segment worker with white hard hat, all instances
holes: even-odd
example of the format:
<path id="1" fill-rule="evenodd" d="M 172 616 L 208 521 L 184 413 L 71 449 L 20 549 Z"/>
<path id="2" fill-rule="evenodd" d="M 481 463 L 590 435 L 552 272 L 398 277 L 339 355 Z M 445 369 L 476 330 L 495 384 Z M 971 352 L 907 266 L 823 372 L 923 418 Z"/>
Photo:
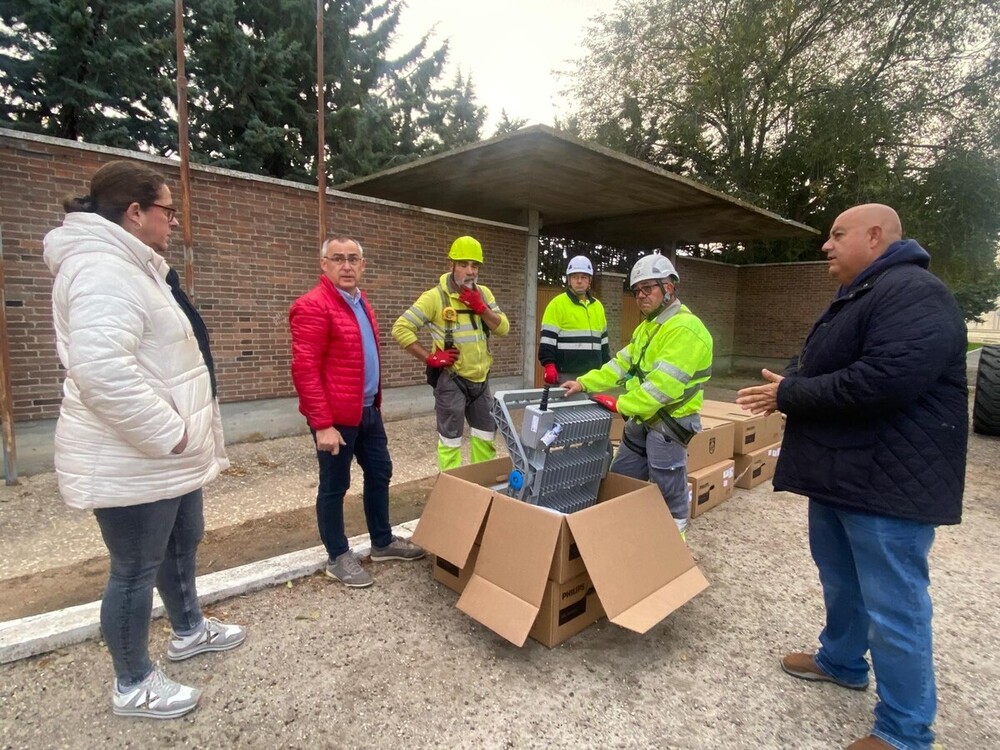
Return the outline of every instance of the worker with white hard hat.
<path id="1" fill-rule="evenodd" d="M 610 471 L 654 482 L 659 488 L 682 535 L 686 532 L 690 508 L 686 472 L 686 440 L 700 429 L 699 412 L 703 402 L 703 389 L 711 374 L 713 340 L 704 323 L 676 298 L 679 278 L 673 263 L 662 255 L 654 254 L 638 259 L 630 273 L 630 287 L 644 319 L 636 328 L 628 345 L 603 366 L 563 384 L 568 396 L 583 391 L 595 394 L 594 400 L 628 418 L 620 447 Z M 617 397 L 602 392 L 620 390 Z"/>
<path id="2" fill-rule="evenodd" d="M 551 300 L 543 312 L 538 357 L 544 369 L 544 382 L 553 385 L 572 379 L 592 369 L 598 368 L 610 359 L 606 317 L 603 304 L 590 293 L 594 272 L 592 263 L 586 256 L 578 255 L 569 260 L 566 270 L 566 291 Z"/>

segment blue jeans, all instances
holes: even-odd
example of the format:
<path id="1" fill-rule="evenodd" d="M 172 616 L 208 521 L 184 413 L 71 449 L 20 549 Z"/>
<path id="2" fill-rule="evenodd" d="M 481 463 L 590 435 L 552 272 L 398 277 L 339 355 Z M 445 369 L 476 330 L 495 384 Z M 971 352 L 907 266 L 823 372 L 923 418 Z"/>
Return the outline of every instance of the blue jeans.
<path id="1" fill-rule="evenodd" d="M 809 501 L 809 534 L 811 553 L 818 568 L 826 607 L 826 624 L 820 636 L 821 647 L 816 656 L 816 664 L 829 675 L 849 683 L 863 683 L 868 676 L 868 666 L 864 656 L 870 649 L 879 700 L 874 711 L 875 719 L 872 733 L 894 747 L 909 750 L 930 750 L 934 737 L 931 727 L 936 714 L 936 695 L 932 651 L 932 605 L 929 593 L 928 555 L 936 533 L 933 525 L 875 515 L 847 512 Z"/>
<path id="2" fill-rule="evenodd" d="M 192 632 L 200 626 L 203 619 L 196 591 L 196 550 L 204 532 L 203 497 L 201 488 L 179 497 L 131 506 L 95 509 L 94 513 L 110 555 L 110 574 L 101 604 L 101 625 L 104 638 L 112 657 L 116 675 L 121 685 L 132 685 L 142 680 L 153 668 L 149 655 L 148 638 L 154 582 L 161 596 L 174 631 L 181 634 Z"/>
<path id="3" fill-rule="evenodd" d="M 392 539 L 389 517 L 389 489 L 392 472 L 392 465 L 388 450 L 387 438 L 379 410 L 374 407 L 364 407 L 361 422 L 357 427 L 336 426 L 346 444 L 334 455 L 327 451 L 317 451 L 319 470 L 319 484 L 316 502 L 317 519 L 320 536 L 331 560 L 348 551 L 349 547 L 344 527 L 343 501 L 351 482 L 351 460 L 356 457 L 363 472 L 363 505 L 371 543 L 376 546 L 388 546 Z"/>

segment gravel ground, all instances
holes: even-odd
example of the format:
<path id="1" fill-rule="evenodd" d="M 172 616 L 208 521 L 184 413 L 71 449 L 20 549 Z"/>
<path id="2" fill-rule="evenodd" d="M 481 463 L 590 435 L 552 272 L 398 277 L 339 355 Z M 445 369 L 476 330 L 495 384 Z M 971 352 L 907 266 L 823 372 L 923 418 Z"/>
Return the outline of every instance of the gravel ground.
<path id="1" fill-rule="evenodd" d="M 551 651 L 531 641 L 519 650 L 455 610 L 455 595 L 430 579 L 430 563 L 370 564 L 378 582 L 372 589 L 351 592 L 318 576 L 218 604 L 209 613 L 248 624 L 249 640 L 240 650 L 167 665 L 170 676 L 205 689 L 201 707 L 187 718 L 169 722 L 118 719 L 109 712 L 110 663 L 102 644 L 91 642 L 0 668 L 0 748 L 176 747 L 349 748 L 399 744 L 414 747 L 838 748 L 867 733 L 875 695 L 794 680 L 781 673 L 777 660 L 784 651 L 813 648 L 822 617 L 820 592 L 807 547 L 804 500 L 761 487 L 744 492 L 696 521 L 688 539 L 711 587 L 642 637 L 603 621 Z M 939 699 L 938 735 L 940 748 L 1000 747 L 1000 637 L 994 624 L 1000 604 L 1000 466 L 997 441 L 972 436 L 964 524 L 941 529 L 931 557 Z M 153 654 L 163 657 L 166 634 L 162 620 L 154 623 Z M 269 482 L 266 491 L 279 490 L 281 482 Z"/>

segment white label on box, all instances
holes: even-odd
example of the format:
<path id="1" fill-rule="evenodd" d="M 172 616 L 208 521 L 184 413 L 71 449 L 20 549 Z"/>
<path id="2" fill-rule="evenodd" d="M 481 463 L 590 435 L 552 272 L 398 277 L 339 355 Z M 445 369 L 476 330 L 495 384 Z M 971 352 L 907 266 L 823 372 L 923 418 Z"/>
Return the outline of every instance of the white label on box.
<path id="1" fill-rule="evenodd" d="M 780 446 L 779 448 L 775 448 L 771 449 L 768 450 L 768 455 L 771 457 L 777 458 L 780 454 Z"/>
<path id="2" fill-rule="evenodd" d="M 735 469 L 733 468 L 726 468 L 728 469 L 724 470 L 723 476 L 725 479 L 732 478 L 734 475 Z"/>
<path id="3" fill-rule="evenodd" d="M 533 415 L 531 425 L 531 433 L 537 433 L 538 428 L 539 424 L 539 418 L 537 415 Z"/>

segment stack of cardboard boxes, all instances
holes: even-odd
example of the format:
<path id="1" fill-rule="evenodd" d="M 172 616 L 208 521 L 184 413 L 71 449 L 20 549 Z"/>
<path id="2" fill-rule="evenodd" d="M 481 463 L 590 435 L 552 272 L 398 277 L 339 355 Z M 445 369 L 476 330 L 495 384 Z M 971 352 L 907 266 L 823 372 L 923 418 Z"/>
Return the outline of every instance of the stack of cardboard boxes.
<path id="1" fill-rule="evenodd" d="M 680 536 L 656 485 L 611 473 L 602 480 L 596 506 L 568 515 L 520 502 L 495 489 L 505 485 L 512 467 L 509 459 L 505 458 L 439 473 L 412 539 L 433 554 L 433 578 L 460 594 L 457 608 L 519 647 L 530 637 L 551 647 L 578 633 L 605 615 L 617 625 L 643 633 L 708 586 Z M 784 425 L 782 416 L 753 417 L 732 403 L 706 401 L 702 413 L 702 430 L 688 445 L 688 475 L 692 518 L 730 498 L 734 487 L 752 487 L 772 477 Z M 617 418 L 612 426 L 612 440 L 619 440 L 624 422 Z"/>
<path id="2" fill-rule="evenodd" d="M 695 517 L 715 507 L 732 496 L 735 487 L 750 489 L 773 477 L 784 429 L 784 416 L 778 413 L 765 417 L 752 415 L 734 403 L 709 400 L 705 400 L 701 413 L 702 431 L 693 437 L 687 448 L 687 464 L 691 517 Z M 620 441 L 625 422 L 617 415 L 611 429 L 612 442 Z"/>
<path id="3" fill-rule="evenodd" d="M 702 430 L 692 438 L 688 446 L 688 462 L 687 466 L 690 504 L 690 517 L 693 518 L 715 507 L 732 496 L 734 485 L 734 456 L 735 425 L 730 421 L 709 417 L 702 415 Z"/>
<path id="4" fill-rule="evenodd" d="M 701 413 L 703 421 L 712 420 L 724 420 L 733 424 L 734 487 L 750 489 L 772 478 L 779 453 L 784 430 L 784 415 L 777 413 L 766 416 L 754 416 L 734 403 L 705 400 Z"/>
<path id="5" fill-rule="evenodd" d="M 435 555 L 433 577 L 461 594 L 457 608 L 519 647 L 529 636 L 548 646 L 558 644 L 604 616 L 620 626 L 643 633 L 708 586 L 684 544 L 657 488 L 649 483 L 610 473 L 601 483 L 597 505 L 568 515 L 523 503 L 490 488 L 505 483 L 511 469 L 510 459 L 504 458 L 439 474 L 412 539 Z"/>

